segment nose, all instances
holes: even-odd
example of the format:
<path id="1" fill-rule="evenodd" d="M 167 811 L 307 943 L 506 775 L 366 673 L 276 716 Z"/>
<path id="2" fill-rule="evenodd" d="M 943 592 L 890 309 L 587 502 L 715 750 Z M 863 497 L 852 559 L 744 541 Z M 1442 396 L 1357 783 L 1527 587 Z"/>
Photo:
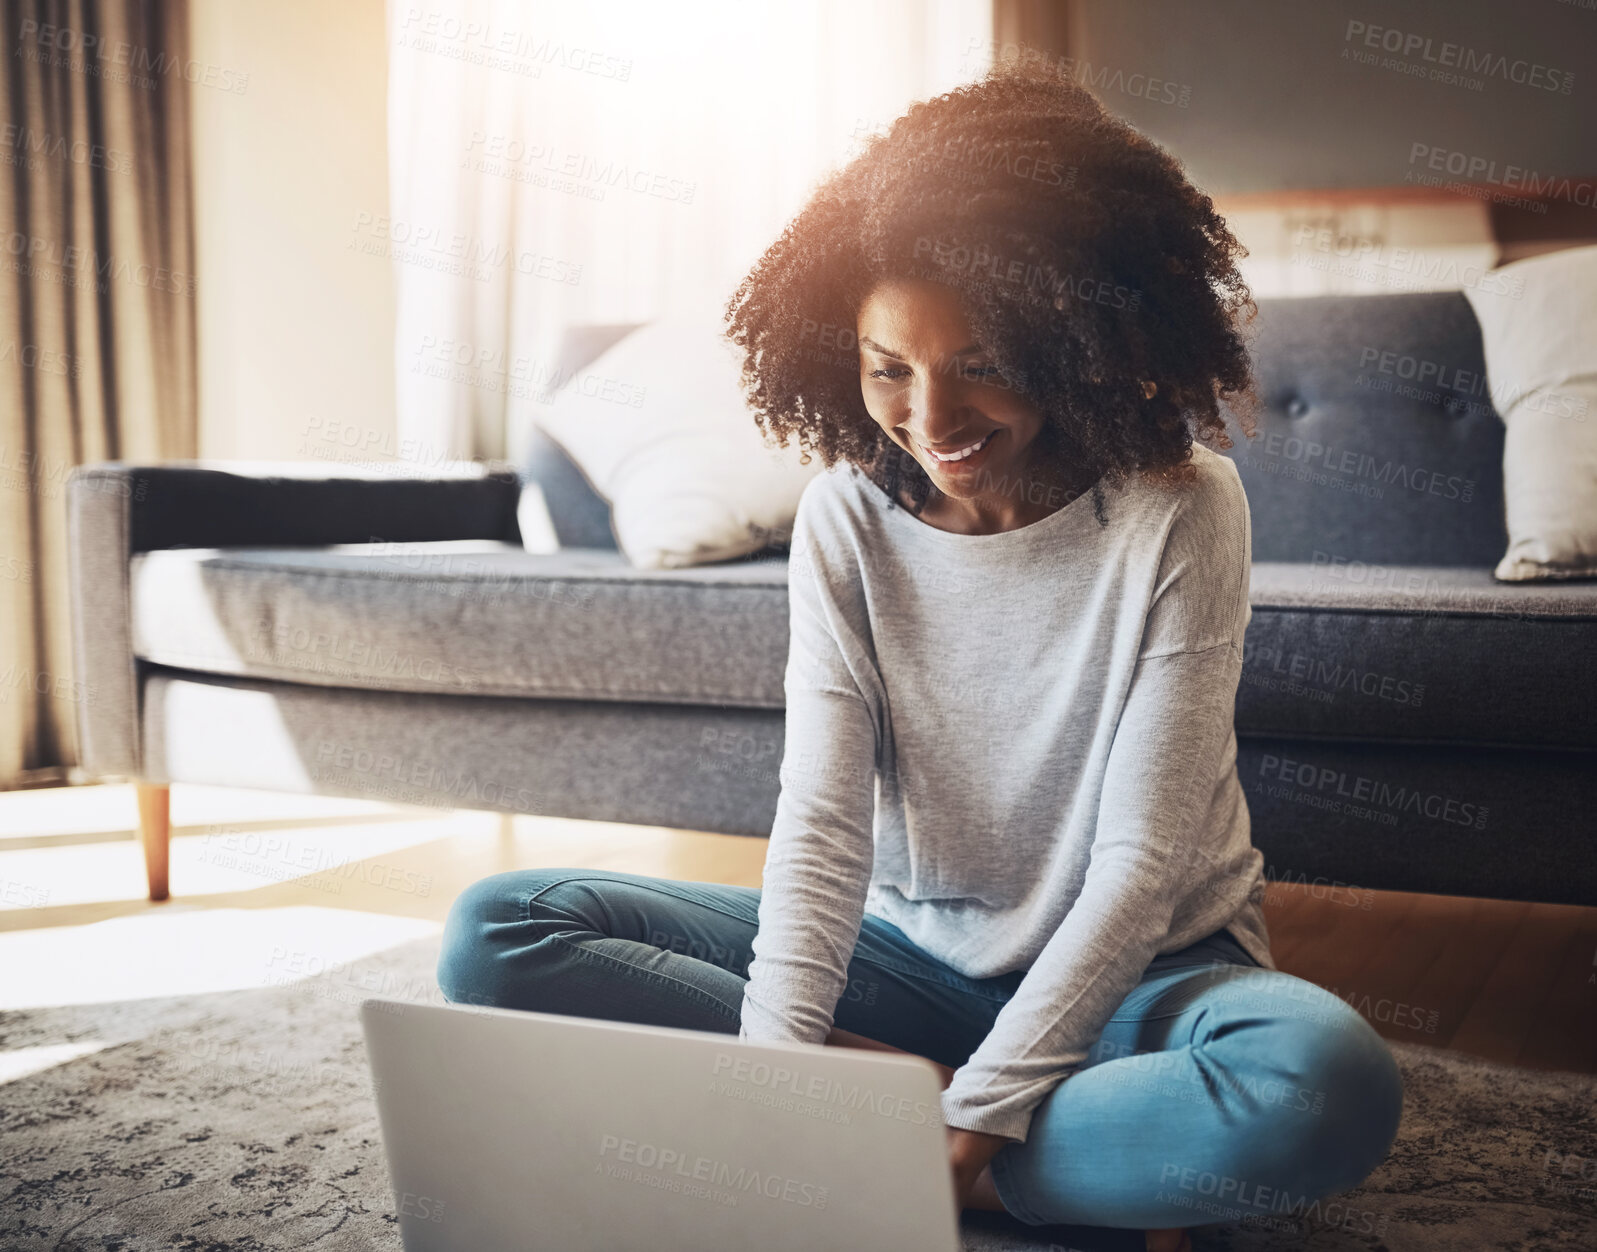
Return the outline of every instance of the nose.
<path id="1" fill-rule="evenodd" d="M 940 378 L 933 372 L 918 379 L 908 393 L 909 413 L 905 424 L 914 439 L 937 448 L 945 445 L 970 427 L 974 411 L 955 380 Z"/>

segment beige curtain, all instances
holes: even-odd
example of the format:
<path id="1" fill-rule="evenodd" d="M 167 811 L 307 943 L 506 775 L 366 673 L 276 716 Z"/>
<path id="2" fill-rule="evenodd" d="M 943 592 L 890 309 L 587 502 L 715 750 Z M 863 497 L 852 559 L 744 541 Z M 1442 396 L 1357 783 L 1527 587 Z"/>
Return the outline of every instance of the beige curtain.
<path id="1" fill-rule="evenodd" d="M 981 75 L 991 60 L 992 0 L 808 0 L 800 4 L 737 0 L 604 0 L 603 5 L 530 0 L 456 0 L 447 7 L 388 0 L 390 198 L 384 239 L 396 273 L 396 418 L 403 455 L 429 463 L 470 456 L 521 457 L 565 324 L 637 321 L 726 299 L 829 167 L 841 163 L 914 101 Z"/>
<path id="2" fill-rule="evenodd" d="M 69 776 L 76 759 L 75 705 L 94 696 L 72 676 L 67 581 L 65 483 L 72 466 L 102 460 L 150 461 L 195 455 L 196 438 L 195 342 L 188 125 L 189 81 L 204 70 L 188 61 L 184 2 L 3 0 L 0 71 L 6 114 L 0 136 L 0 788 Z"/>

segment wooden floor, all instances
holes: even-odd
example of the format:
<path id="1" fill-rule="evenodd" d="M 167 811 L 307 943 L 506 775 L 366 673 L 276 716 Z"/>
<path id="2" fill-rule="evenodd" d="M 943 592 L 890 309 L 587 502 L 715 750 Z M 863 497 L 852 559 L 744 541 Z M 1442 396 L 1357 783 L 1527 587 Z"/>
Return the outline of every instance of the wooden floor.
<path id="1" fill-rule="evenodd" d="M 1597 1073 L 1597 909 L 1375 891 L 1339 893 L 1277 883 L 1271 890 L 1265 908 L 1278 967 L 1328 988 L 1349 1001 L 1389 1039 L 1425 1044 L 1526 1067 Z"/>
<path id="2" fill-rule="evenodd" d="M 0 1009 L 103 997 L 105 985 L 136 998 L 196 989 L 190 966 L 202 961 L 217 988 L 261 978 L 259 934 L 273 935 L 274 951 L 318 943 L 323 951 L 347 951 L 341 929 L 369 948 L 436 930 L 457 892 L 477 878 L 506 869 L 540 865 L 604 868 L 683 879 L 759 886 L 765 844 L 759 839 L 587 822 L 426 810 L 350 801 L 186 787 L 173 789 L 172 901 L 152 906 L 142 898 L 142 868 L 132 834 L 134 800 L 128 787 L 94 787 L 0 794 L 0 963 L 36 971 L 11 1001 L 0 979 Z M 1597 909 L 1276 884 L 1265 905 L 1278 966 L 1336 992 L 1365 1015 L 1387 1037 L 1529 1067 L 1597 1073 Z M 228 934 L 257 936 L 238 943 L 238 969 L 230 971 Z M 85 970 L 83 951 L 103 954 Z"/>

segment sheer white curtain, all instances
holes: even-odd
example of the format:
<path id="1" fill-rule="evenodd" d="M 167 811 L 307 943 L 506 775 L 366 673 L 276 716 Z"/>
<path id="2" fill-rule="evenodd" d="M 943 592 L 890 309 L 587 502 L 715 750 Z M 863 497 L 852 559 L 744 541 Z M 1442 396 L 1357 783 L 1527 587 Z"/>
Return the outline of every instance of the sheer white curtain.
<path id="1" fill-rule="evenodd" d="M 913 100 L 940 93 L 985 71 L 991 50 L 991 0 L 821 0 L 770 4 L 736 0 L 642 0 L 517 4 L 504 0 L 468 0 L 429 7 L 414 0 L 389 0 L 391 213 L 371 230 L 386 241 L 398 279 L 398 426 L 404 457 L 422 462 L 474 455 L 511 455 L 551 374 L 555 344 L 565 323 L 640 321 L 683 306 L 723 300 L 825 171 L 851 156 L 863 134 L 886 125 Z"/>

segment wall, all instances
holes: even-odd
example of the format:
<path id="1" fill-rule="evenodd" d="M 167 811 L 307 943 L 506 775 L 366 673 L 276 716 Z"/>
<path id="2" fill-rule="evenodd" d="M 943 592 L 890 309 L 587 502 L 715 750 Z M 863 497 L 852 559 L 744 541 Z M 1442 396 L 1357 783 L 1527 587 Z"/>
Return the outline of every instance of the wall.
<path id="1" fill-rule="evenodd" d="M 1215 194 L 1410 185 L 1433 171 L 1433 156 L 1445 176 L 1450 160 L 1472 183 L 1507 177 L 1508 170 L 1589 179 L 1597 170 L 1597 10 L 1586 0 L 1315 0 L 1314 4 L 1265 0 L 1075 0 L 1067 49 L 1106 104 L 1184 159 L 1198 183 Z"/>
<path id="2" fill-rule="evenodd" d="M 1451 289 L 1486 283 L 1492 265 L 1597 239 L 1597 113 L 1588 102 L 1597 88 L 1597 0 L 1384 0 L 1315 0 L 1065 0 L 1044 15 L 1033 0 L 995 0 L 995 26 L 1016 41 L 997 50 L 1007 60 L 1025 44 L 1095 91 L 1107 107 L 1168 148 L 1214 201 L 1251 254 L 1241 267 L 1256 296 L 1279 296 Z"/>
<path id="3" fill-rule="evenodd" d="M 392 455 L 394 424 L 393 334 L 395 298 L 390 262 L 353 248 L 359 216 L 387 214 L 386 33 L 383 0 L 275 0 L 270 5 L 197 0 L 191 7 L 191 58 L 218 71 L 194 87 L 193 122 L 201 457 L 210 458 L 380 460 Z"/>

